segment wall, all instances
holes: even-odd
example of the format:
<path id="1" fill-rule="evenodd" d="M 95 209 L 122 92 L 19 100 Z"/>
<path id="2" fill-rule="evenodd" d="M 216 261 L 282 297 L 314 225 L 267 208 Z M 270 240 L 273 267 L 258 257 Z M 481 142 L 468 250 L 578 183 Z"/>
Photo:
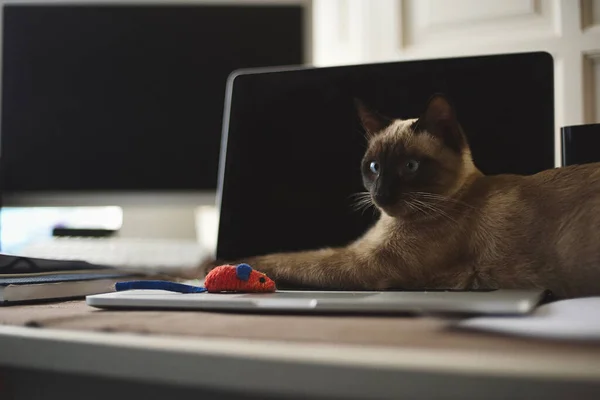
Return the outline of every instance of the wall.
<path id="1" fill-rule="evenodd" d="M 412 59 L 419 59 L 513 52 L 546 51 L 553 55 L 555 62 L 556 165 L 560 165 L 560 126 L 576 124 L 600 122 L 600 0 L 354 0 L 315 0 L 313 5 L 314 29 L 314 63 L 321 66 Z"/>

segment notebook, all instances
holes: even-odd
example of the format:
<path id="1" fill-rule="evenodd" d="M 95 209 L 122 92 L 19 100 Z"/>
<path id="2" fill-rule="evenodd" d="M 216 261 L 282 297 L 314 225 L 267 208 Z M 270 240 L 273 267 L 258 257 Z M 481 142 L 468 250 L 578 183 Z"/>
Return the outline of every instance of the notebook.
<path id="1" fill-rule="evenodd" d="M 123 271 L 107 266 L 101 266 L 79 261 L 66 261 L 39 259 L 0 254 L 0 305 L 17 303 L 61 299 L 81 298 L 89 295 L 114 291 L 114 284 L 119 281 L 131 278 L 139 274 Z"/>

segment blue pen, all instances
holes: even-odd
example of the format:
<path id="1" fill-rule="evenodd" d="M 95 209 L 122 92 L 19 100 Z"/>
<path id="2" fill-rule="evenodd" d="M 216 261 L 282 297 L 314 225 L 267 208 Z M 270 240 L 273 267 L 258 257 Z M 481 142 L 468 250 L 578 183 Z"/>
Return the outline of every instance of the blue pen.
<path id="1" fill-rule="evenodd" d="M 162 290 L 181 293 L 200 293 L 208 291 L 203 287 L 195 286 L 173 282 L 157 280 L 142 280 L 140 281 L 131 281 L 117 282 L 115 285 L 115 291 L 138 290 Z"/>

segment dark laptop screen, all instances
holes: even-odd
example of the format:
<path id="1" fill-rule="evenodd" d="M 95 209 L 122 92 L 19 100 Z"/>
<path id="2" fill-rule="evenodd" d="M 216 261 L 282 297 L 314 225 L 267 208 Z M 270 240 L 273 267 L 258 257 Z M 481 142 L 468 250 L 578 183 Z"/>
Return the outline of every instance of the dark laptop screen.
<path id="1" fill-rule="evenodd" d="M 450 96 L 457 108 L 458 116 L 470 141 L 476 165 L 486 174 L 512 173 L 529 174 L 554 167 L 554 114 L 553 59 L 546 53 L 476 57 L 295 70 L 265 73 L 246 73 L 238 75 L 230 85 L 229 124 L 224 144 L 227 156 L 221 171 L 220 199 L 221 203 L 217 257 L 227 259 L 274 252 L 344 245 L 361 235 L 376 218 L 371 209 L 364 213 L 353 211 L 351 194 L 364 190 L 361 183 L 360 164 L 366 142 L 355 111 L 353 98 L 357 97 L 381 112 L 393 117 L 407 118 L 418 117 L 428 99 L 434 92 L 443 92 Z"/>

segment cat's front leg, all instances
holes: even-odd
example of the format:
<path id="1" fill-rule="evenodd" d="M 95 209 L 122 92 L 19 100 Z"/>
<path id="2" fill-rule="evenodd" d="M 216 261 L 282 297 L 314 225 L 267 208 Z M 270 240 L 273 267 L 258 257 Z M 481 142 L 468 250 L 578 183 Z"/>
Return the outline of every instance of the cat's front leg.
<path id="1" fill-rule="evenodd" d="M 216 266 L 222 264 L 232 264 L 247 263 L 256 269 L 267 274 L 270 278 L 274 280 L 280 289 L 289 288 L 344 290 L 361 290 L 378 289 L 381 285 L 382 276 L 377 276 L 350 248 L 332 248 L 320 250 L 285 253 L 277 253 L 263 256 L 251 257 L 233 261 L 215 261 L 207 268 L 207 272 Z"/>

